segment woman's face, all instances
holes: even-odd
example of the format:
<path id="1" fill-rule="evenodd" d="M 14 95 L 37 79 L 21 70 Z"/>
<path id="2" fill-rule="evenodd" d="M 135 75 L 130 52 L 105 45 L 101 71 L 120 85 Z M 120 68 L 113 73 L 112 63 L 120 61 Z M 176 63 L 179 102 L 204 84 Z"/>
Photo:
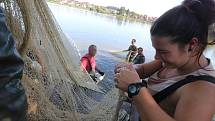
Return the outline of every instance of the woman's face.
<path id="1" fill-rule="evenodd" d="M 186 64 L 189 60 L 190 56 L 189 52 L 186 50 L 188 50 L 188 46 L 186 46 L 183 48 L 179 48 L 179 45 L 176 43 L 172 43 L 170 37 L 157 37 L 153 36 L 151 37 L 152 41 L 152 45 L 155 49 L 156 50 L 155 59 L 161 60 L 164 64 L 165 67 L 170 68 L 179 68 Z"/>

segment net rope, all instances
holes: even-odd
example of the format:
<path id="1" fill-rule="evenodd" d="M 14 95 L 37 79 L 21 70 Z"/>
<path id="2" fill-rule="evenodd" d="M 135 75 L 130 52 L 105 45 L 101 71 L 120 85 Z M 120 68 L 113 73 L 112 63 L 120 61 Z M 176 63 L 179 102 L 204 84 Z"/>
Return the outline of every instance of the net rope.
<path id="1" fill-rule="evenodd" d="M 115 111 L 119 112 L 119 97 L 121 97 L 119 91 L 113 86 L 108 91 L 104 91 L 103 87 L 95 84 L 88 74 L 80 69 L 80 56 L 76 46 L 70 41 L 62 31 L 51 12 L 45 0 L 0 0 L 0 5 L 3 9 L 5 13 L 8 27 L 16 40 L 17 48 L 21 54 L 25 62 L 24 72 L 22 82 L 25 88 L 28 99 L 29 106 L 28 109 L 28 120 L 36 121 L 37 120 L 62 121 L 78 121 L 82 120 L 93 121 L 103 121 L 118 120 L 119 114 Z"/>

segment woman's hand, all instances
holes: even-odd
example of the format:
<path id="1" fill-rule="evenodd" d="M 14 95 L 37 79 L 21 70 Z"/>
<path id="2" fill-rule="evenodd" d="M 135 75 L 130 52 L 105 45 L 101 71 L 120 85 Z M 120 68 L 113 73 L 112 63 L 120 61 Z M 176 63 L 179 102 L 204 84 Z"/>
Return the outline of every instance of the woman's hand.
<path id="1" fill-rule="evenodd" d="M 117 87 L 122 90 L 126 92 L 127 92 L 128 86 L 132 83 L 141 82 L 140 78 L 138 74 L 134 68 L 133 68 L 132 64 L 127 64 L 126 66 L 126 64 L 120 68 L 116 69 L 117 70 L 115 76 L 116 86 Z"/>
<path id="2" fill-rule="evenodd" d="M 132 63 L 124 62 L 122 63 L 120 63 L 115 66 L 115 71 L 114 69 L 115 75 L 117 72 L 118 74 L 120 70 L 124 68 L 130 68 L 128 67 L 132 65 Z"/>

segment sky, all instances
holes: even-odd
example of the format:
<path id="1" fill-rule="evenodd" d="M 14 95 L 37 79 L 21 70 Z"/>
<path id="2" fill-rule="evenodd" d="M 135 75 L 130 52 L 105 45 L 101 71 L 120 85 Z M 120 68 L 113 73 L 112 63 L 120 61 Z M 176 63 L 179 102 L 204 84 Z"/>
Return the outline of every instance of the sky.
<path id="1" fill-rule="evenodd" d="M 169 9 L 170 9 L 175 6 L 180 5 L 180 3 L 184 0 L 78 0 L 76 1 L 85 2 L 90 2 L 88 3 L 104 6 L 109 6 L 122 7 L 126 7 L 126 9 L 128 9 L 140 14 L 144 14 L 155 17 L 159 17 L 161 15 L 166 11 Z"/>

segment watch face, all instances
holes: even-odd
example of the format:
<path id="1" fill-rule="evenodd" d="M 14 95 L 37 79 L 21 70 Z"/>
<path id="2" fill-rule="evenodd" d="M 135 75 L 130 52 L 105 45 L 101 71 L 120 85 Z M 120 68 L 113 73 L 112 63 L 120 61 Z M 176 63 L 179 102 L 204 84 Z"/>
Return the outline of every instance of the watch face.
<path id="1" fill-rule="evenodd" d="M 132 92 L 132 94 L 136 92 L 137 90 L 136 86 L 134 85 L 130 85 L 128 89 L 131 94 Z"/>

